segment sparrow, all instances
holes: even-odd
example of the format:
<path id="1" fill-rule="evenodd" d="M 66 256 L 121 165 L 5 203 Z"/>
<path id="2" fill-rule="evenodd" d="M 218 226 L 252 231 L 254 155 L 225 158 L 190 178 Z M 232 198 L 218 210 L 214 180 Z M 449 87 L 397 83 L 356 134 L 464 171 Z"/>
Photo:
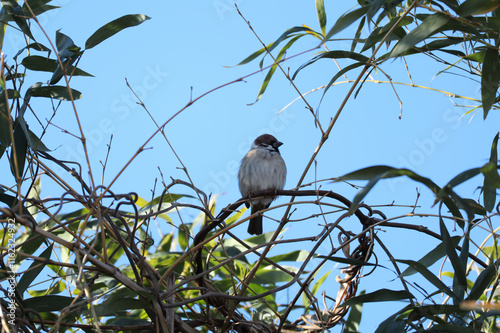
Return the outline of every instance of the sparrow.
<path id="1" fill-rule="evenodd" d="M 273 136 L 269 134 L 263 134 L 255 139 L 249 151 L 242 159 L 238 174 L 239 188 L 242 196 L 250 196 L 254 193 L 267 190 L 283 190 L 286 178 L 286 165 L 278 149 L 283 143 L 279 141 Z M 257 199 L 245 203 L 247 208 L 251 205 L 251 213 L 253 214 L 261 210 L 268 208 L 276 196 Z M 262 214 L 251 219 L 248 228 L 248 233 L 252 235 L 259 235 L 263 233 Z"/>

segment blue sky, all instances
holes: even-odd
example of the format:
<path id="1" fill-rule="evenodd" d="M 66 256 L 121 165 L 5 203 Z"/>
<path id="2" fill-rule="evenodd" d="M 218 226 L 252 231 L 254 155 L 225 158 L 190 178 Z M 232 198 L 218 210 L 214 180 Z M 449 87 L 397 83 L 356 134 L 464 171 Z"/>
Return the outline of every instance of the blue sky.
<path id="1" fill-rule="evenodd" d="M 108 184 L 156 129 L 154 123 L 136 101 L 125 83 L 125 77 L 158 123 L 164 123 L 193 98 L 223 84 L 258 70 L 258 61 L 244 66 L 230 68 L 262 46 L 228 0 L 211 1 L 146 1 L 98 2 L 52 1 L 62 7 L 39 17 L 44 29 L 53 40 L 58 29 L 83 47 L 87 38 L 102 25 L 123 15 L 140 13 L 152 17 L 141 25 L 123 31 L 85 53 L 78 66 L 96 77 L 74 77 L 70 85 L 83 93 L 83 98 L 75 103 L 88 144 L 94 177 L 99 182 L 110 136 L 113 140 L 104 182 Z M 401 120 L 398 100 L 389 84 L 367 82 L 356 99 L 350 99 L 317 159 L 317 169 L 312 168 L 304 182 L 334 177 L 368 166 L 380 164 L 409 168 L 443 185 L 461 171 L 486 164 L 492 139 L 498 130 L 498 112 L 491 111 L 487 121 L 482 121 L 482 112 L 460 118 L 467 109 L 455 107 L 454 103 L 471 104 L 430 90 L 394 85 L 404 106 Z M 165 132 L 194 181 L 202 189 L 218 195 L 218 209 L 240 198 L 236 176 L 239 162 L 257 135 L 268 131 L 284 143 L 280 150 L 288 168 L 286 189 L 294 188 L 321 137 L 302 101 L 298 101 L 279 114 L 298 95 L 278 70 L 262 100 L 252 105 L 266 73 L 259 73 L 208 95 L 185 110 L 166 126 Z M 286 29 L 304 24 L 318 30 L 314 1 L 257 1 L 239 0 L 237 5 L 264 43 L 271 43 Z M 156 136 L 110 188 L 116 193 L 138 192 L 143 198 L 149 198 L 160 168 L 165 178 L 186 178 L 178 162 L 161 136 Z M 413 81 L 417 84 L 476 98 L 480 97 L 479 83 L 449 74 L 433 75 L 444 67 L 425 57 L 409 57 L 407 61 Z M 427 190 L 406 179 L 383 181 L 366 199 L 367 204 L 414 204 L 417 190 L 422 191 L 421 212 L 430 212 L 433 198 Z M 419 258 L 437 244 L 417 235 L 408 236 L 399 230 L 379 233 L 393 251 L 405 250 L 414 258 Z M 80 143 L 74 138 L 51 126 L 44 141 L 55 156 L 63 160 L 83 161 Z M 334 62 L 323 60 L 301 72 L 296 79 L 297 86 L 303 94 L 326 83 L 337 71 Z M 331 88 L 321 105 L 320 118 L 325 129 L 351 86 L 346 83 Z M 53 120 L 54 124 L 78 134 L 74 113 L 69 102 L 64 104 Z M 410 83 L 403 62 L 399 59 L 384 64 L 383 68 L 395 82 Z M 349 9 L 349 2 L 325 1 L 329 28 L 339 15 Z M 319 219 L 291 225 L 285 237 L 298 237 L 311 230 L 318 230 Z M 387 273 L 363 280 L 360 289 L 377 290 L 396 276 Z M 3 47 L 8 61 L 23 45 L 10 28 Z M 356 192 L 348 185 L 324 183 L 323 188 L 333 190 L 351 199 Z M 303 38 L 287 55 L 292 55 L 317 46 L 317 39 Z M 37 116 L 44 120 L 52 115 L 50 101 L 38 99 Z M 311 52 L 284 63 L 291 73 L 315 53 Z M 50 74 L 28 72 L 27 87 L 38 80 L 44 82 L 50 79 Z M 349 42 L 339 41 L 329 45 L 330 50 L 351 48 Z M 463 193 L 477 198 L 480 191 L 472 192 L 477 184 L 462 187 Z M 306 97 L 315 108 L 322 94 L 321 90 Z M 391 208 L 383 210 L 387 215 L 396 216 L 411 210 Z M 363 324 L 367 332 L 373 330 L 378 322 L 366 319 Z M 34 35 L 40 43 L 48 44 L 42 33 L 33 26 Z M 423 223 L 430 227 L 437 226 L 437 221 L 410 220 L 409 223 Z M 51 185 L 42 185 L 42 196 L 50 195 Z M 263 231 L 273 231 L 274 223 L 267 221 Z M 246 225 L 235 231 L 245 239 Z M 382 73 L 372 72 L 375 79 L 387 80 Z M 40 134 L 40 127 L 33 123 L 32 131 Z M 279 210 L 271 214 L 278 219 L 283 211 Z M 339 37 L 353 36 L 352 29 Z M 392 314 L 389 308 L 383 318 Z M 286 199 L 280 198 L 277 203 L 285 203 Z M 395 281 L 394 289 L 402 288 Z M 351 73 L 349 79 L 357 77 Z"/>

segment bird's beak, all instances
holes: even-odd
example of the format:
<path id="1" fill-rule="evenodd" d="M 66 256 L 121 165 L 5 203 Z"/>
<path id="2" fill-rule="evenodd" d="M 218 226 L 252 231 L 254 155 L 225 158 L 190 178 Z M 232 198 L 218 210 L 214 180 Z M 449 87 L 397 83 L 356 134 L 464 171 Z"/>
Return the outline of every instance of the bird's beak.
<path id="1" fill-rule="evenodd" d="M 275 141 L 277 142 L 273 143 L 273 147 L 276 148 L 280 147 L 283 143 L 279 141 Z"/>

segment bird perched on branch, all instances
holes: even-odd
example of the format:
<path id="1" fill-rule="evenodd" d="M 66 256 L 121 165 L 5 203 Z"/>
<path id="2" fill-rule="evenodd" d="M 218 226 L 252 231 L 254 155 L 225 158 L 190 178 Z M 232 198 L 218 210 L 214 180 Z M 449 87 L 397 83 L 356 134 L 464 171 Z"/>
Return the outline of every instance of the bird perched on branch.
<path id="1" fill-rule="evenodd" d="M 263 134 L 255 139 L 249 151 L 242 160 L 238 174 L 239 184 L 239 188 L 242 196 L 250 196 L 254 193 L 267 190 L 283 190 L 286 177 L 286 166 L 278 148 L 283 144 L 274 137 L 269 134 Z M 246 203 L 247 209 L 250 205 L 252 214 L 269 207 L 271 203 L 276 197 L 275 196 L 258 199 L 254 199 Z M 251 219 L 248 228 L 248 233 L 252 235 L 259 235 L 263 233 L 262 214 Z"/>

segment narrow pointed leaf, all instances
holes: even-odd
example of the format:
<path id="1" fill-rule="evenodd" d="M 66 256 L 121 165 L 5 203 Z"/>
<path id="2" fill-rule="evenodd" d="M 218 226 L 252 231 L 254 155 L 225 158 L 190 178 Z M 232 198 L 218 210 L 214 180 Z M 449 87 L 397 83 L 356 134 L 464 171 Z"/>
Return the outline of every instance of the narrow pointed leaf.
<path id="1" fill-rule="evenodd" d="M 276 48 L 281 42 L 292 37 L 298 32 L 314 33 L 314 31 L 308 27 L 300 26 L 296 26 L 285 31 L 277 40 L 263 48 L 260 49 L 249 56 L 236 65 L 237 66 L 246 64 L 250 62 L 262 54 L 266 52 L 266 48 L 270 52 Z M 302 34 L 298 36 L 303 36 L 306 34 Z"/>
<path id="2" fill-rule="evenodd" d="M 316 56 L 312 58 L 304 64 L 297 69 L 292 77 L 292 81 L 295 78 L 299 71 L 321 59 L 339 59 L 346 58 L 355 60 L 363 64 L 365 64 L 368 62 L 369 58 L 365 56 L 358 53 L 346 51 L 337 50 L 335 51 L 331 51 L 323 52 Z"/>
<path id="3" fill-rule="evenodd" d="M 302 35 L 299 35 L 292 38 L 280 51 L 277 57 L 276 58 L 276 62 L 269 70 L 262 84 L 255 102 L 250 104 L 251 105 L 255 103 L 260 100 L 266 90 L 269 83 L 273 75 L 277 68 L 278 64 L 278 62 L 282 60 L 286 52 Z"/>
<path id="4" fill-rule="evenodd" d="M 376 0 L 369 2 L 369 6 L 367 14 L 367 18 L 370 22 L 374 16 L 386 2 L 386 0 Z"/>
<path id="5" fill-rule="evenodd" d="M 22 65 L 28 69 L 35 71 L 55 72 L 58 67 L 58 63 L 56 60 L 34 55 L 25 57 L 22 61 Z M 74 69 L 74 66 L 67 66 L 66 71 L 69 74 L 73 74 L 73 76 L 94 76 L 78 68 Z"/>
<path id="6" fill-rule="evenodd" d="M 343 303 L 341 306 L 351 306 L 357 304 L 372 302 L 380 302 L 391 301 L 406 300 L 411 298 L 415 298 L 413 295 L 405 290 L 401 290 L 397 291 L 386 289 L 381 289 L 374 292 L 363 295 L 356 296 Z"/>
<path id="7" fill-rule="evenodd" d="M 36 97 L 45 97 L 62 100 L 67 101 L 72 100 L 77 100 L 81 98 L 81 92 L 71 88 L 71 97 L 67 87 L 63 86 L 43 86 L 45 87 L 34 88 L 31 93 L 31 96 Z"/>
<path id="8" fill-rule="evenodd" d="M 348 333 L 350 333 L 359 332 L 359 328 L 362 315 L 363 304 L 361 303 L 355 305 L 351 307 L 349 315 L 345 323 L 344 329 L 343 332 Z M 359 294 L 360 296 L 365 294 L 365 291 L 361 291 Z"/>
<path id="9" fill-rule="evenodd" d="M 408 265 L 421 274 L 424 278 L 435 286 L 439 291 L 444 293 L 455 299 L 457 298 L 453 291 L 448 288 L 445 284 L 426 267 L 422 264 L 418 262 L 411 260 L 395 260 Z"/>
<path id="10" fill-rule="evenodd" d="M 21 6 L 17 5 L 17 7 L 13 9 L 11 13 L 12 17 L 16 23 L 26 36 L 33 40 L 35 40 L 30 30 L 29 26 L 25 17 L 24 18 L 24 13 Z"/>
<path id="11" fill-rule="evenodd" d="M 44 143 L 30 130 L 29 131 L 28 144 L 32 150 L 41 151 L 45 152 L 50 151 L 50 149 L 46 147 Z"/>
<path id="12" fill-rule="evenodd" d="M 457 10 L 458 14 L 463 17 L 467 16 L 480 15 L 488 13 L 500 7 L 500 0 L 467 0 L 460 5 Z"/>
<path id="13" fill-rule="evenodd" d="M 474 301 L 479 299 L 487 288 L 489 288 L 494 280 L 498 273 L 498 262 L 490 265 L 480 273 L 473 286 L 466 300 L 470 300 Z"/>
<path id="14" fill-rule="evenodd" d="M 42 44 L 35 42 L 34 42 L 21 49 L 17 52 L 13 58 L 13 59 L 17 59 L 18 56 L 25 50 L 33 49 L 42 52 L 48 52 L 49 57 L 52 50 Z"/>
<path id="15" fill-rule="evenodd" d="M 74 43 L 72 39 L 68 36 L 60 32 L 60 30 L 56 30 L 56 49 L 57 47 L 59 57 L 64 60 L 65 59 L 73 56 L 75 53 L 73 49 L 79 49 Z"/>
<path id="16" fill-rule="evenodd" d="M 10 122 L 12 121 L 7 103 L 6 94 L 6 90 L 2 89 L 0 93 L 0 152 L 2 153 L 6 148 L 10 146 L 12 139 L 11 134 L 13 133 L 10 126 Z"/>
<path id="17" fill-rule="evenodd" d="M 410 17 L 405 17 L 400 22 L 399 17 L 395 17 L 382 27 L 377 28 L 373 30 L 366 40 L 364 45 L 361 51 L 362 52 L 370 48 L 375 46 L 375 44 L 384 38 L 387 34 L 396 24 L 399 20 L 398 28 L 394 29 L 391 35 L 389 35 L 386 41 L 399 40 L 403 38 L 406 34 L 404 30 L 402 32 L 400 28 L 413 22 L 413 19 Z"/>
<path id="18" fill-rule="evenodd" d="M 401 311 L 399 311 L 399 312 L 392 315 L 381 323 L 380 324 L 375 331 L 375 333 L 387 333 L 400 332 L 404 332 L 405 327 L 406 325 L 405 321 L 400 319 L 398 321 L 397 317 L 399 317 Z"/>
<path id="19" fill-rule="evenodd" d="M 297 262 L 301 262 L 305 260 L 309 254 L 309 252 L 305 250 L 297 250 L 288 253 L 274 256 L 269 258 L 270 261 L 277 262 L 283 262 L 288 261 Z"/>
<path id="20" fill-rule="evenodd" d="M 498 50 L 488 48 L 485 53 L 482 69 L 481 80 L 481 95 L 483 107 L 483 118 L 486 119 L 487 115 L 495 101 L 499 84 L 500 71 Z"/>
<path id="21" fill-rule="evenodd" d="M 22 129 L 21 124 L 20 126 L 19 122 L 14 130 L 14 146 L 15 150 L 10 158 L 11 166 L 11 171 L 14 177 L 23 177 L 23 173 L 26 159 L 27 146 L 28 148 L 27 140 L 25 134 Z"/>
<path id="22" fill-rule="evenodd" d="M 35 297 L 24 300 L 23 305 L 27 308 L 32 309 L 37 312 L 42 312 L 59 311 L 66 307 L 70 306 L 73 302 L 74 298 L 70 297 L 55 295 L 45 295 L 47 296 Z"/>
<path id="23" fill-rule="evenodd" d="M 484 176 L 483 189 L 482 187 L 484 204 L 486 210 L 490 212 L 494 209 L 496 201 L 496 192 L 497 188 L 500 188 L 500 176 L 498 173 L 498 169 L 497 165 L 498 157 L 497 149 L 499 137 L 499 133 L 497 133 L 494 139 L 492 144 L 489 162 L 487 163 L 480 169 Z"/>
<path id="24" fill-rule="evenodd" d="M 470 231 L 470 225 L 469 225 L 463 239 L 462 247 L 460 252 L 459 259 L 461 263 L 462 267 L 467 267 L 467 263 L 469 254 L 470 243 L 469 239 Z M 453 290 L 454 292 L 458 297 L 461 302 L 464 299 L 465 293 L 467 289 L 467 285 L 463 286 L 457 278 L 457 274 L 455 274 L 453 284 Z"/>
<path id="25" fill-rule="evenodd" d="M 349 212 L 352 213 L 357 209 L 359 204 L 362 202 L 365 197 L 378 182 L 380 179 L 384 177 L 385 173 L 383 173 L 374 177 L 360 190 L 358 192 L 355 196 L 349 209 Z"/>
<path id="26" fill-rule="evenodd" d="M 360 260 L 346 258 L 342 257 L 326 256 L 319 255 L 317 258 L 322 258 L 336 262 L 346 264 L 358 266 L 381 266 L 381 265 L 370 263 Z"/>
<path id="27" fill-rule="evenodd" d="M 179 225 L 178 240 L 180 246 L 183 251 L 187 248 L 189 244 L 189 240 L 190 232 L 189 227 L 185 224 Z"/>
<path id="28" fill-rule="evenodd" d="M 360 18 L 365 14 L 366 14 L 369 8 L 367 5 L 363 7 L 359 8 L 344 14 L 337 20 L 335 24 L 326 35 L 324 38 L 324 42 L 330 38 L 334 35 L 340 32 L 349 26 Z"/>
<path id="29" fill-rule="evenodd" d="M 457 280 L 457 284 L 465 288 L 467 287 L 467 280 L 465 272 L 465 268 L 462 263 L 457 254 L 454 246 L 448 231 L 441 216 L 440 217 L 440 230 L 443 241 L 450 261 L 454 269 L 455 277 Z"/>
<path id="30" fill-rule="evenodd" d="M 452 188 L 474 177 L 480 173 L 480 168 L 474 168 L 465 171 L 456 176 L 451 180 L 450 180 L 446 186 Z"/>
<path id="31" fill-rule="evenodd" d="M 329 83 L 326 86 L 324 90 L 319 104 L 321 104 L 323 99 L 327 92 L 334 84 L 339 78 L 348 72 L 356 68 L 366 65 L 367 64 L 363 63 L 358 62 L 353 64 L 352 64 L 345 67 L 333 76 Z"/>
<path id="32" fill-rule="evenodd" d="M 336 181 L 351 180 L 371 180 L 372 178 L 379 177 L 379 179 L 392 178 L 402 176 L 407 176 L 413 180 L 421 183 L 427 187 L 437 196 L 442 189 L 430 179 L 419 175 L 408 169 L 399 169 L 387 166 L 380 165 L 365 168 L 355 171 L 341 177 Z M 442 197 L 437 197 L 438 201 L 443 201 L 453 215 L 459 219 L 463 218 L 455 203 L 448 197 L 440 198 Z M 365 190 L 361 190 L 363 195 L 366 195 Z"/>
<path id="33" fill-rule="evenodd" d="M 349 180 L 369 180 L 378 175 L 390 171 L 394 170 L 395 168 L 389 166 L 379 165 L 377 166 L 373 166 L 361 169 L 358 170 L 347 174 L 341 177 L 336 181 Z"/>
<path id="34" fill-rule="evenodd" d="M 138 25 L 151 18 L 147 16 L 142 14 L 136 14 L 132 15 L 126 15 L 121 17 L 106 24 L 93 33 L 87 40 L 85 46 L 86 49 L 90 49 L 101 43 L 103 41 L 117 33 L 122 30 L 130 27 Z"/>
<path id="35" fill-rule="evenodd" d="M 360 38 L 361 34 L 363 31 L 364 25 L 366 21 L 366 17 L 363 17 L 360 22 L 359 24 L 352 43 L 350 51 L 353 52 L 354 52 L 357 45 L 358 41 Z"/>
<path id="36" fill-rule="evenodd" d="M 30 266 L 30 269 L 25 272 L 21 277 L 17 285 L 17 290 L 21 297 L 27 289 L 31 284 L 37 277 L 41 272 L 46 265 L 35 260 Z M 53 243 L 40 254 L 39 257 L 42 258 L 49 259 L 52 253 Z"/>
<path id="37" fill-rule="evenodd" d="M 316 7 L 318 18 L 319 23 L 323 37 L 326 33 L 326 22 L 327 22 L 324 4 L 324 0 L 316 0 Z"/>
<path id="38" fill-rule="evenodd" d="M 446 250 L 445 246 L 443 242 L 441 242 L 432 250 L 420 259 L 417 262 L 427 268 L 431 266 L 446 255 Z M 412 275 L 418 272 L 416 269 L 411 266 L 409 266 L 406 270 L 402 272 L 401 276 L 404 277 Z M 451 239 L 452 244 L 455 248 L 458 245 L 461 238 L 458 236 L 452 236 Z"/>
<path id="39" fill-rule="evenodd" d="M 418 43 L 431 36 L 435 33 L 444 25 L 448 22 L 449 18 L 443 14 L 437 13 L 427 17 L 422 23 L 399 41 L 390 53 L 390 57 L 396 57 L 400 55 L 406 51 L 412 48 Z"/>
<path id="40" fill-rule="evenodd" d="M 32 17 L 32 11 L 35 16 L 37 16 L 49 10 L 60 8 L 59 6 L 49 5 L 46 4 L 53 0 L 25 0 L 23 6 L 23 11 L 26 17 Z"/>

